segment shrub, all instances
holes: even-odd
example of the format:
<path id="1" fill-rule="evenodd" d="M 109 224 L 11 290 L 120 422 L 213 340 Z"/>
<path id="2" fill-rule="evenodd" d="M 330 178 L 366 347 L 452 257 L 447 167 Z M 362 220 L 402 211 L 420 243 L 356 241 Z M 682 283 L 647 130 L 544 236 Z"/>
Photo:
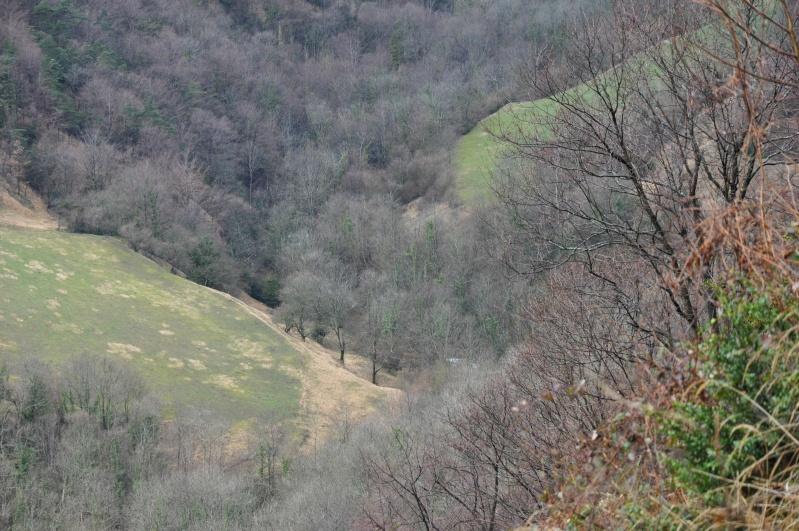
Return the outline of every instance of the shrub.
<path id="1" fill-rule="evenodd" d="M 795 426 L 799 394 L 799 358 L 795 348 L 799 341 L 799 300 L 795 297 L 785 298 L 785 288 L 777 286 L 765 292 L 748 285 L 741 293 L 721 299 L 722 317 L 715 324 L 717 330 L 696 348 L 696 382 L 674 405 L 673 409 L 664 418 L 662 431 L 672 446 L 681 450 L 677 458 L 668 461 L 677 485 L 689 492 L 707 498 L 710 503 L 723 504 L 727 495 L 725 488 L 744 480 L 761 484 L 782 475 L 786 457 L 791 462 L 796 455 L 784 455 L 792 444 L 790 439 L 799 434 Z M 790 450 L 791 454 L 799 451 L 798 446 Z M 781 308 L 784 302 L 788 303 L 788 309 Z"/>
<path id="2" fill-rule="evenodd" d="M 280 292 L 281 287 L 279 277 L 274 274 L 267 274 L 261 281 L 253 280 L 250 285 L 250 295 L 257 300 L 264 303 L 271 308 L 276 308 L 281 305 Z"/>
<path id="3" fill-rule="evenodd" d="M 768 213 L 754 205 L 740 205 L 722 212 L 701 227 L 704 239 L 686 262 L 703 261 L 713 247 L 725 249 L 725 259 L 713 281 L 715 316 L 698 337 L 685 339 L 685 344 L 653 361 L 634 399 L 617 400 L 620 412 L 613 421 L 596 430 L 562 466 L 563 478 L 546 511 L 532 517 L 546 526 L 666 528 L 784 529 L 799 521 L 799 445 L 799 282 L 799 251 L 794 234 L 799 212 L 786 202 L 778 215 Z M 781 201 L 790 195 L 781 193 L 775 200 Z"/>
<path id="4" fill-rule="evenodd" d="M 324 340 L 327 334 L 327 329 L 321 326 L 314 326 L 311 332 L 311 338 L 319 344 L 324 346 Z"/>

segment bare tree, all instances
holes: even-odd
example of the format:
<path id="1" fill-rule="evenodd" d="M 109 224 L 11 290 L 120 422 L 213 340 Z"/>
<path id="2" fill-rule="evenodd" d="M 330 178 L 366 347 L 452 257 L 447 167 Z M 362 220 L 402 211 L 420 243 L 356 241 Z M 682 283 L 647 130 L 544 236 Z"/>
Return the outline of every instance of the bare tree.
<path id="1" fill-rule="evenodd" d="M 324 268 L 318 275 L 317 291 L 314 295 L 314 315 L 317 322 L 329 327 L 334 333 L 337 341 L 337 345 L 340 355 L 340 362 L 344 363 L 345 350 L 347 345 L 344 335 L 344 325 L 355 304 L 353 293 L 354 287 L 354 278 L 352 274 L 339 264 L 334 264 Z"/>
<path id="2" fill-rule="evenodd" d="M 261 496 L 264 500 L 269 498 L 277 492 L 277 483 L 281 473 L 281 461 L 286 451 L 287 442 L 286 431 L 280 422 L 267 418 L 259 421 L 256 431 L 256 442 L 257 476 L 259 485 L 262 489 Z"/>
<path id="3" fill-rule="evenodd" d="M 20 140 L 14 140 L 4 147 L 4 153 L 0 153 L 0 167 L 5 175 L 11 178 L 16 183 L 16 192 L 18 195 L 22 193 L 22 185 L 25 175 L 25 170 L 28 163 Z"/>
<path id="4" fill-rule="evenodd" d="M 429 530 L 452 528 L 448 512 L 450 505 L 442 502 L 437 482 L 437 476 L 442 467 L 443 449 L 435 434 L 425 429 L 408 429 L 400 427 L 393 430 L 390 443 L 374 453 L 361 453 L 367 476 L 368 498 L 363 508 L 365 516 L 371 527 L 378 529 L 390 529 L 398 526 Z"/>
<path id="5" fill-rule="evenodd" d="M 322 205 L 338 185 L 345 166 L 346 159 L 342 155 L 326 150 L 303 148 L 292 152 L 286 164 L 286 171 L 289 177 L 282 186 L 284 193 L 297 207 L 302 212 L 308 215 L 317 213 Z"/>
<path id="6" fill-rule="evenodd" d="M 275 125 L 271 119 L 249 102 L 245 101 L 238 106 L 237 113 L 241 122 L 240 145 L 242 164 L 246 173 L 247 200 L 252 204 L 254 191 L 263 184 L 268 196 L 270 192 L 270 178 L 268 174 L 271 159 L 277 158 L 277 134 Z"/>
<path id="7" fill-rule="evenodd" d="M 213 113 L 202 109 L 196 109 L 192 112 L 188 134 L 192 155 L 201 162 L 207 173 L 206 178 L 209 183 L 217 182 L 218 186 L 225 188 L 230 187 L 234 164 L 233 146 L 236 134 L 230 120 L 224 116 L 217 116 Z"/>
<path id="8" fill-rule="evenodd" d="M 755 158 L 745 110 L 738 100 L 713 96 L 713 89 L 723 83 L 723 74 L 702 48 L 717 38 L 712 28 L 678 37 L 673 36 L 674 26 L 690 29 L 704 24 L 703 11 L 670 3 L 666 12 L 654 10 L 655 3 L 630 6 L 618 1 L 611 15 L 595 21 L 582 17 L 569 35 L 569 52 L 564 65 L 526 69 L 524 80 L 535 94 L 544 97 L 517 116 L 518 127 L 501 129 L 498 136 L 511 147 L 512 164 L 503 183 L 496 187 L 505 217 L 503 260 L 515 271 L 534 276 L 570 261 L 581 263 L 596 280 L 615 293 L 608 299 L 618 306 L 629 326 L 670 345 L 683 326 L 697 332 L 713 313 L 706 284 L 712 275 L 712 260 L 698 279 L 687 277 L 681 253 L 690 245 L 702 245 L 701 222 L 713 208 L 747 199 L 762 166 L 779 163 L 779 155 Z M 648 271 L 680 321 L 649 322 L 637 309 L 642 303 L 598 266 L 617 249 L 624 249 L 639 261 L 641 271 Z M 774 113 L 782 91 L 772 87 L 758 103 L 757 113 L 764 118 Z M 777 148 L 788 139 L 779 135 L 769 141 Z"/>
<path id="9" fill-rule="evenodd" d="M 128 423 L 132 402 L 144 395 L 144 381 L 137 373 L 127 366 L 121 365 L 109 358 L 84 354 L 71 359 L 65 366 L 63 376 L 67 392 L 67 398 L 70 405 L 87 412 L 99 416 L 102 429 L 109 429 L 118 422 Z"/>
<path id="10" fill-rule="evenodd" d="M 52 374 L 37 358 L 24 361 L 19 368 L 20 377 L 12 382 L 9 397 L 17 412 L 18 417 L 25 422 L 31 422 L 53 410 L 55 403 L 53 395 Z"/>
<path id="11" fill-rule="evenodd" d="M 403 346 L 407 345 L 407 320 L 402 295 L 391 284 L 385 276 L 366 275 L 362 280 L 360 299 L 362 305 L 357 326 L 360 351 L 371 361 L 371 381 L 376 386 L 378 373 L 388 364 L 398 365 Z"/>
<path id="12" fill-rule="evenodd" d="M 353 405 L 346 396 L 340 400 L 335 409 L 331 420 L 339 440 L 343 444 L 348 443 L 352 435 L 354 428 L 354 412 Z"/>
<path id="13" fill-rule="evenodd" d="M 103 139 L 98 130 L 91 133 L 84 134 L 82 138 L 84 150 L 82 161 L 84 186 L 88 191 L 103 190 L 110 182 L 115 165 L 115 149 Z"/>
<path id="14" fill-rule="evenodd" d="M 300 271 L 287 278 L 281 290 L 281 300 L 284 301 L 279 308 L 278 316 L 284 323 L 286 332 L 295 329 L 304 342 L 309 333 L 307 326 L 308 322 L 312 318 L 315 299 L 318 289 L 319 278 L 306 271 Z"/>

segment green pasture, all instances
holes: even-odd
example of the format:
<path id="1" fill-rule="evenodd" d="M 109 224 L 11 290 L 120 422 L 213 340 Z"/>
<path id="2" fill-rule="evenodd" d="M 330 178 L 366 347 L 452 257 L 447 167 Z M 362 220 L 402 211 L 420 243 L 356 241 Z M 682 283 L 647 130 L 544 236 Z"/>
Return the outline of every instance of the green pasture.
<path id="1" fill-rule="evenodd" d="M 557 112 L 558 104 L 551 99 L 547 98 L 531 102 L 509 103 L 482 121 L 472 130 L 461 138 L 456 149 L 456 159 L 457 171 L 456 184 L 459 199 L 467 204 L 473 204 L 490 197 L 490 184 L 504 156 L 503 150 L 507 149 L 497 137 L 503 133 L 531 132 L 538 121 Z"/>
<path id="2" fill-rule="evenodd" d="M 456 148 L 456 187 L 459 199 L 466 204 L 474 204 L 491 196 L 491 183 L 497 171 L 502 169 L 509 147 L 496 137 L 503 135 L 518 138 L 537 136 L 544 139 L 551 134 L 553 120 L 560 109 L 560 105 L 551 96 L 534 101 L 509 103 L 493 114 L 484 119 L 468 133 L 461 138 Z M 628 71 L 632 69 L 645 78 L 657 80 L 662 74 L 661 70 L 653 63 L 645 52 L 628 60 L 624 66 Z M 557 99 L 566 99 L 591 105 L 596 95 L 591 86 L 593 81 L 574 86 L 558 95 Z M 725 38 L 724 29 L 705 26 L 691 33 L 689 37 L 697 46 L 709 48 L 714 41 Z M 612 69 L 595 79 L 600 86 L 606 83 L 612 88 L 613 82 L 605 77 L 613 75 Z M 661 44 L 663 53 L 669 53 L 670 41 L 665 41 Z"/>
<path id="3" fill-rule="evenodd" d="M 145 378 L 150 389 L 171 404 L 203 405 L 234 423 L 267 413 L 284 419 L 297 415 L 301 393 L 301 362 L 295 349 L 236 303 L 212 291 L 175 276 L 144 257 L 129 250 L 121 241 L 112 238 L 52 232 L 0 229 L 0 357 L 12 362 L 35 357 L 56 366 L 79 352 L 106 355 L 135 367 Z"/>

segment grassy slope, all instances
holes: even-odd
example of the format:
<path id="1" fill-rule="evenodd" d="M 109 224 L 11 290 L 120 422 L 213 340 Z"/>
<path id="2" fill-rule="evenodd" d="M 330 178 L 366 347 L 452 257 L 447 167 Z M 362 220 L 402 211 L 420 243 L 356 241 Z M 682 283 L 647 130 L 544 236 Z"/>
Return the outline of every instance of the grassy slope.
<path id="1" fill-rule="evenodd" d="M 510 103 L 483 120 L 471 131 L 461 138 L 456 149 L 457 178 L 456 185 L 459 199 L 468 204 L 472 204 L 488 197 L 490 193 L 490 182 L 502 156 L 503 145 L 490 132 L 497 134 L 501 131 L 512 132 L 520 123 L 525 130 L 530 126 L 529 121 L 552 114 L 557 111 L 557 104 L 548 98 L 532 102 Z"/>
<path id="2" fill-rule="evenodd" d="M 115 239 L 55 232 L 0 229 L 0 356 L 15 361 L 32 355 L 49 362 L 60 362 L 79 352 L 103 353 L 131 364 L 145 377 L 153 391 L 170 402 L 207 406 L 230 421 L 240 421 L 268 412 L 287 419 L 297 415 L 304 384 L 314 385 L 308 366 L 319 366 L 318 360 L 308 361 L 308 353 L 297 350 L 290 339 L 269 328 L 237 301 L 172 275 Z M 382 394 L 347 373 L 335 384 L 348 391 L 374 401 Z"/>
<path id="3" fill-rule="evenodd" d="M 509 103 L 493 114 L 485 118 L 473 129 L 461 138 L 456 149 L 456 161 L 457 169 L 456 186 L 459 199 L 467 204 L 472 204 L 490 196 L 490 185 L 494 172 L 501 167 L 503 156 L 503 145 L 489 131 L 495 134 L 502 132 L 513 134 L 520 130 L 526 135 L 534 133 L 534 127 L 543 128 L 549 117 L 553 117 L 559 111 L 559 104 L 549 98 L 543 98 L 535 101 Z M 724 37 L 723 29 L 706 26 L 691 33 L 688 37 L 696 43 L 707 44 Z M 634 67 L 654 77 L 659 75 L 659 69 L 643 54 L 638 56 L 643 62 Z M 561 93 L 561 97 L 578 96 L 590 98 L 590 89 L 584 83 Z M 669 44 L 669 41 L 663 41 L 664 51 Z M 537 132 L 546 134 L 546 129 Z M 598 80 L 609 74 L 603 74 Z"/>

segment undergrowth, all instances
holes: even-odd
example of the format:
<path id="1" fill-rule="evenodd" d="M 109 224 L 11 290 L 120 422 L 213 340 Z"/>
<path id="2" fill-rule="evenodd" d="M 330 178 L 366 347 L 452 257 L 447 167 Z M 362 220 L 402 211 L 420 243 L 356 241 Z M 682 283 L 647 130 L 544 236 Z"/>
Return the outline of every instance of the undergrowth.
<path id="1" fill-rule="evenodd" d="M 799 255 L 793 235 L 799 221 L 795 208 L 781 220 L 768 216 L 763 209 L 738 205 L 702 226 L 705 237 L 689 259 L 700 263 L 707 249 L 723 246 L 728 252 L 720 270 L 714 301 L 715 315 L 702 334 L 673 351 L 664 353 L 658 362 L 644 369 L 639 399 L 620 401 L 619 413 L 614 420 L 584 439 L 566 466 L 562 482 L 549 493 L 544 508 L 530 518 L 529 529 L 799 529 L 799 281 Z"/>

